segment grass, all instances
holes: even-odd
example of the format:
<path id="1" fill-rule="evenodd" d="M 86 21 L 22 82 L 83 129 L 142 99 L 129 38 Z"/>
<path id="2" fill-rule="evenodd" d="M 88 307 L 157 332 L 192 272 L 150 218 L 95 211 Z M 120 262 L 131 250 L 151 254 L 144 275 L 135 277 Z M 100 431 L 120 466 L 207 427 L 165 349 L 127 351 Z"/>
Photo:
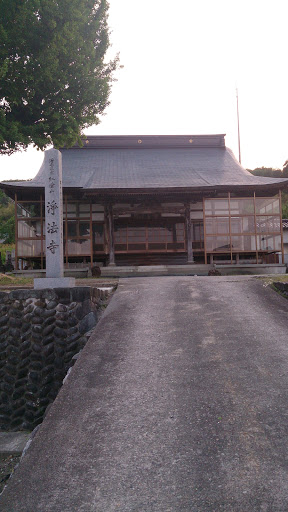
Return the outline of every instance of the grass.
<path id="1" fill-rule="evenodd" d="M 19 463 L 20 459 L 20 455 L 18 455 L 0 454 L 0 491 L 1 493 L 8 480 L 10 476 L 13 472 L 16 465 Z"/>
<path id="2" fill-rule="evenodd" d="M 265 276 L 265 275 L 257 277 L 260 279 L 263 280 L 268 284 L 272 284 L 274 282 L 288 282 L 288 274 L 276 274 L 274 275 L 269 275 Z"/>
<path id="3" fill-rule="evenodd" d="M 0 274 L 0 286 L 9 286 L 13 287 L 18 286 L 28 286 L 33 284 L 33 280 L 32 278 L 18 277 L 6 274 Z"/>
<path id="4" fill-rule="evenodd" d="M 0 274 L 0 287 L 10 288 L 17 287 L 28 287 L 33 286 L 34 282 L 33 278 L 24 277 L 20 276 L 16 276 L 9 274 Z M 99 286 L 103 285 L 108 286 L 117 287 L 118 283 L 118 279 L 98 278 L 83 278 L 76 280 L 77 286 Z"/>

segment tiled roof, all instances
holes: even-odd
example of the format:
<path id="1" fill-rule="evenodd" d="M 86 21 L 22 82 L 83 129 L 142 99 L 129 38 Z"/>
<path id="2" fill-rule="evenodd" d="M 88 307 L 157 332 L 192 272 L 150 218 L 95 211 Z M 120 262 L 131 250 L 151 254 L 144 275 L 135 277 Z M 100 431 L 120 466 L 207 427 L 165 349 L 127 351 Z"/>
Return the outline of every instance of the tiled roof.
<path id="1" fill-rule="evenodd" d="M 159 137 L 154 136 L 122 137 L 122 143 L 119 137 L 111 137 L 111 143 L 109 148 L 109 138 L 91 137 L 89 144 L 81 148 L 62 149 L 63 173 L 63 187 L 69 187 L 95 190 L 114 189 L 121 190 L 158 189 L 165 188 L 171 189 L 216 188 L 244 186 L 258 187 L 286 182 L 288 187 L 288 180 L 259 177 L 251 174 L 238 163 L 231 150 L 224 146 L 224 135 L 218 136 L 202 136 L 195 136 Z M 10 182 L 6 184 L 15 187 L 44 187 L 44 166 L 42 166 L 34 179 L 28 182 Z"/>

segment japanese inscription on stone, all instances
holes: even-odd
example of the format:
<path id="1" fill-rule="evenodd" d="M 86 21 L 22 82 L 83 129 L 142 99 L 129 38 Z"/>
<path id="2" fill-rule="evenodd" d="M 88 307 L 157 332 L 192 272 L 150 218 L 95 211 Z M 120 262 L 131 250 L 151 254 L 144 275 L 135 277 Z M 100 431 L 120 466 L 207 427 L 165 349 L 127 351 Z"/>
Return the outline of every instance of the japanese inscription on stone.
<path id="1" fill-rule="evenodd" d="M 63 261 L 63 210 L 62 187 L 62 155 L 58 150 L 52 149 L 47 151 L 45 156 L 47 160 L 45 176 L 45 237 L 46 259 L 46 277 L 62 278 L 64 274 Z"/>

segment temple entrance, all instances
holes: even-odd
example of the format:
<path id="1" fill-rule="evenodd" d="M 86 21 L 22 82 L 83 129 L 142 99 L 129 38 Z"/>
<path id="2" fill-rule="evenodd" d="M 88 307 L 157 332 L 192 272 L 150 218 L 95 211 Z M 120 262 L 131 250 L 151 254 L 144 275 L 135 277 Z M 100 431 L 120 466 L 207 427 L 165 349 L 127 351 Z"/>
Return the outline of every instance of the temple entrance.
<path id="1" fill-rule="evenodd" d="M 179 217 L 175 218 L 148 218 L 144 214 L 142 219 L 115 219 L 114 226 L 115 252 L 116 264 L 121 265 L 153 265 L 179 263 L 185 263 L 187 258 L 186 253 L 185 226 L 184 219 Z"/>
<path id="2" fill-rule="evenodd" d="M 119 219 L 115 221 L 114 226 L 115 248 L 115 253 L 142 253 L 165 252 L 186 252 L 185 231 L 184 219 L 166 219 L 160 218 L 151 220 L 139 219 L 125 219 Z"/>

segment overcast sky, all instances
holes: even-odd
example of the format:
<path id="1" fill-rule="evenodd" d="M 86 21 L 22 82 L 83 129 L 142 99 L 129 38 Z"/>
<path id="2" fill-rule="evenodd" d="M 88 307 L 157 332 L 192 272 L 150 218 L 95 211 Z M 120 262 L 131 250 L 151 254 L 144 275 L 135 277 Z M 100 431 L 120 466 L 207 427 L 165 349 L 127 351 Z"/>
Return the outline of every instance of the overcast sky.
<path id="1" fill-rule="evenodd" d="M 109 105 L 100 125 L 89 128 L 85 133 L 97 135 L 138 134 L 201 134 L 226 133 L 226 143 L 238 158 L 236 93 L 238 86 L 240 121 L 242 165 L 247 168 L 262 166 L 282 167 L 288 156 L 287 18 L 288 12 L 288 0 L 177 0 L 110 0 L 109 22 L 113 47 L 108 53 L 112 56 L 119 51 L 122 68 L 117 73 L 118 82 L 114 83 Z M 44 155 L 32 148 L 26 152 L 7 157 L 0 157 L 0 180 L 32 178 L 37 173 Z"/>

